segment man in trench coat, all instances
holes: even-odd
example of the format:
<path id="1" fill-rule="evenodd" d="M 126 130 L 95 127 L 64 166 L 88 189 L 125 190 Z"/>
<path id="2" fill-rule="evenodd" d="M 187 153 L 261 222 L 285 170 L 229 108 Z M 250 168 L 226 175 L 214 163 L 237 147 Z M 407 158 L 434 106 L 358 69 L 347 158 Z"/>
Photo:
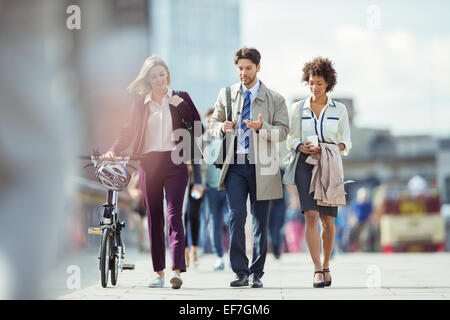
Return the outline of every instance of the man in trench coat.
<path id="1" fill-rule="evenodd" d="M 227 99 L 226 88 L 221 89 L 215 105 L 215 110 L 208 124 L 214 137 L 227 140 L 226 156 L 221 172 L 219 183 L 219 190 L 225 189 L 230 210 L 229 214 L 230 246 L 229 252 L 232 269 L 237 276 L 229 285 L 233 287 L 250 286 L 254 288 L 261 288 L 263 284 L 261 280 L 267 252 L 267 228 L 270 200 L 282 198 L 282 183 L 279 168 L 279 143 L 285 140 L 289 130 L 289 120 L 285 99 L 279 94 L 268 88 L 258 79 L 257 74 L 260 70 L 260 54 L 255 48 L 243 48 L 236 51 L 235 60 L 240 81 L 230 87 L 232 116 L 231 121 L 227 120 Z M 250 268 L 245 248 L 245 224 L 247 213 L 247 199 L 249 195 L 253 228 L 253 253 Z"/>

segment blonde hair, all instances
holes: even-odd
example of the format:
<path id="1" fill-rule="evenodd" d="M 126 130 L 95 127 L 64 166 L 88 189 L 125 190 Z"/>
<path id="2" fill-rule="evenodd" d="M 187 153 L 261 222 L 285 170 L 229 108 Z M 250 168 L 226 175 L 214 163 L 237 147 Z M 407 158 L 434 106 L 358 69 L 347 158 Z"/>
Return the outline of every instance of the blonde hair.
<path id="1" fill-rule="evenodd" d="M 166 70 L 168 75 L 168 85 L 170 85 L 170 74 L 169 69 L 166 63 L 163 59 L 156 55 L 153 55 L 146 59 L 136 79 L 129 85 L 127 89 L 129 93 L 133 94 L 146 95 L 151 91 L 151 87 L 149 81 L 149 74 L 151 69 L 156 66 L 159 65 L 163 66 Z"/>

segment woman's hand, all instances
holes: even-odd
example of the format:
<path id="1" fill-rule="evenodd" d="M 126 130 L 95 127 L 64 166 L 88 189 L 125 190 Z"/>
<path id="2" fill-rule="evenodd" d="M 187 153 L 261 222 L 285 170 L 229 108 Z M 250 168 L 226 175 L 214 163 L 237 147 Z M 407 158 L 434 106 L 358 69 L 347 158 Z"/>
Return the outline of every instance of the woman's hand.
<path id="1" fill-rule="evenodd" d="M 309 141 L 305 143 L 307 144 L 302 144 L 298 147 L 298 151 L 299 151 L 306 154 L 316 154 L 322 151 L 320 147 L 316 147 L 311 143 L 313 142 Z"/>
<path id="2" fill-rule="evenodd" d="M 169 104 L 174 105 L 172 106 L 178 107 L 178 105 L 184 101 L 182 98 L 177 95 L 173 95 L 172 97 L 169 97 L 168 102 L 169 100 Z"/>
<path id="3" fill-rule="evenodd" d="M 114 160 L 112 159 L 116 156 L 115 153 L 111 150 L 107 152 L 102 156 L 104 158 L 102 159 L 110 160 Z"/>

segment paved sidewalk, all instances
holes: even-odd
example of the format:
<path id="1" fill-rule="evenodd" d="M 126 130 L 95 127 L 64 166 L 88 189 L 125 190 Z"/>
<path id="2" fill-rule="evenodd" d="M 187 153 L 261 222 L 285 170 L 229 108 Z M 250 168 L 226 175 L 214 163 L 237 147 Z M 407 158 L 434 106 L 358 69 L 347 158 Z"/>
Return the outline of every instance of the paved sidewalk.
<path id="1" fill-rule="evenodd" d="M 265 274 L 263 278 L 264 288 L 260 289 L 229 287 L 229 283 L 235 276 L 227 266 L 226 271 L 211 271 L 216 257 L 211 254 L 200 256 L 198 268 L 189 268 L 182 276 L 184 282 L 182 288 L 178 290 L 171 289 L 166 277 L 166 287 L 161 289 L 148 288 L 147 285 L 153 276 L 150 255 L 129 251 L 127 261 L 136 264 L 136 270 L 119 273 L 118 285 L 102 288 L 100 284 L 100 275 L 96 264 L 97 252 L 91 252 L 81 260 L 65 261 L 72 264 L 89 262 L 89 265 L 80 266 L 82 283 L 81 288 L 72 290 L 60 287 L 66 281 L 62 277 L 57 286 L 53 288 L 53 299 L 106 299 L 195 300 L 213 300 L 236 299 L 255 300 L 342 299 L 450 299 L 450 253 L 368 254 L 337 254 L 331 263 L 333 283 L 330 288 L 312 289 L 313 271 L 312 263 L 307 253 L 283 255 L 280 261 L 276 261 L 270 253 L 267 258 Z"/>

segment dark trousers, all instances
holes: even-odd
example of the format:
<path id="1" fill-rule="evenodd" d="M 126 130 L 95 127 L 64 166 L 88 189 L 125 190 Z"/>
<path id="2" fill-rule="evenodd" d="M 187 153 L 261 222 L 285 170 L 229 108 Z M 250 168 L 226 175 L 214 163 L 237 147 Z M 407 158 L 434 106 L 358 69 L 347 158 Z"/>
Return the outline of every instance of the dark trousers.
<path id="1" fill-rule="evenodd" d="M 255 165 L 249 164 L 230 164 L 225 181 L 226 193 L 229 209 L 230 251 L 229 249 L 230 260 L 233 272 L 239 275 L 247 275 L 254 274 L 259 277 L 262 277 L 267 251 L 267 229 L 270 200 L 256 201 L 256 187 Z M 249 261 L 246 254 L 245 242 L 245 225 L 247 213 L 247 206 L 246 206 L 248 195 L 250 195 L 250 199 L 253 229 L 253 247 L 252 264 L 248 266 Z"/>
<path id="2" fill-rule="evenodd" d="M 210 223 L 211 241 L 212 246 L 215 252 L 218 257 L 223 257 L 222 232 L 224 224 L 224 220 L 228 224 L 228 204 L 226 198 L 226 194 L 224 190 L 217 190 L 217 188 L 212 188 L 208 187 L 206 191 L 207 207 L 208 214 Z"/>
<path id="3" fill-rule="evenodd" d="M 283 198 L 271 200 L 270 203 L 269 228 L 270 241 L 272 246 L 274 256 L 278 259 L 281 255 L 281 247 L 284 241 L 284 237 L 281 231 L 284 225 L 285 217 L 287 206 L 285 200 L 285 184 L 282 185 L 283 191 Z M 280 175 L 283 176 L 284 174 L 284 169 L 280 169 Z"/>
<path id="4" fill-rule="evenodd" d="M 194 199 L 191 195 L 191 190 L 194 185 L 192 184 L 189 188 L 188 204 L 185 217 L 186 243 L 186 248 L 188 245 L 188 236 L 190 235 L 193 246 L 198 246 L 199 239 L 200 221 L 201 206 L 204 196 L 198 199 Z"/>
<path id="5" fill-rule="evenodd" d="M 139 170 L 141 186 L 148 218 L 148 225 L 151 253 L 154 271 L 160 271 L 165 269 L 165 252 L 166 254 L 164 227 L 165 223 L 163 202 L 165 193 L 167 205 L 168 233 L 169 244 L 172 261 L 172 270 L 179 269 L 183 272 L 186 272 L 185 257 L 185 236 L 182 215 L 182 209 L 185 191 L 188 183 L 188 172 L 185 164 L 175 165 L 171 160 L 171 151 L 167 152 L 150 152 L 145 160 L 141 161 Z"/>
<path id="6" fill-rule="evenodd" d="M 269 225 L 269 230 L 270 238 L 274 256 L 278 259 L 281 255 L 281 246 L 283 242 L 283 236 L 281 232 L 282 226 L 283 228 L 285 218 L 286 206 L 284 198 L 279 199 L 271 200 L 270 210 Z"/>

